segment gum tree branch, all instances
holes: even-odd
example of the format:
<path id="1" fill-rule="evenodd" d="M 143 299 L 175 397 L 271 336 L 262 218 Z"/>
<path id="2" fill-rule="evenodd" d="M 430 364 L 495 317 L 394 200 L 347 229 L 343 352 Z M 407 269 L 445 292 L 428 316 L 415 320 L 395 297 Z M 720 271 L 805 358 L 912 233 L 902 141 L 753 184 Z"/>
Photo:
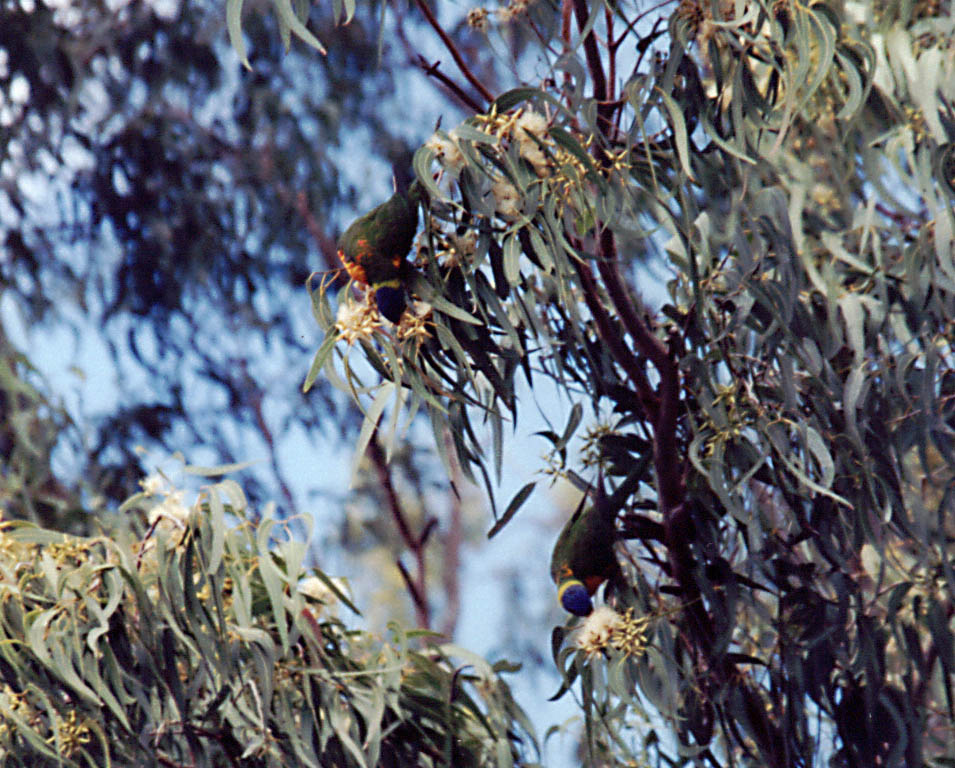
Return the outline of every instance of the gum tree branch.
<path id="1" fill-rule="evenodd" d="M 675 462 L 673 458 L 678 455 L 676 428 L 679 412 L 680 392 L 679 371 L 667 347 L 651 330 L 645 316 L 639 314 L 618 270 L 618 257 L 613 233 L 605 226 L 598 237 L 597 267 L 602 281 L 613 306 L 619 314 L 620 320 L 639 352 L 650 360 L 660 377 L 658 395 L 660 407 L 654 420 L 654 461 L 658 479 L 661 507 L 664 514 L 680 505 L 683 497 L 682 462 Z"/>
<path id="2" fill-rule="evenodd" d="M 439 70 L 440 60 L 430 64 L 423 56 L 418 55 L 418 64 L 427 76 L 435 78 L 439 82 L 455 96 L 460 102 L 472 110 L 477 113 L 483 112 L 483 108 L 481 104 L 471 96 L 463 90 L 463 88 L 446 75 Z"/>
<path id="3" fill-rule="evenodd" d="M 440 24 L 424 0 L 415 0 L 415 4 L 435 31 L 449 52 L 461 72 L 468 81 L 482 96 L 489 103 L 494 101 L 494 97 L 482 82 L 470 69 L 454 42 Z"/>
<path id="4" fill-rule="evenodd" d="M 414 578 L 399 559 L 397 565 L 406 584 L 415 607 L 417 621 L 421 627 L 430 628 L 431 619 L 429 606 L 426 597 L 425 542 L 430 526 L 426 526 L 425 531 L 421 536 L 416 536 L 412 531 L 405 516 L 403 508 L 392 480 L 390 469 L 376 433 L 369 442 L 367 451 L 377 474 L 381 488 L 384 492 L 388 510 L 395 523 L 401 538 L 415 560 L 415 574 Z"/>
<path id="5" fill-rule="evenodd" d="M 605 137 L 610 134 L 613 122 L 611 118 L 616 107 L 610 99 L 607 79 L 600 53 L 596 35 L 592 26 L 584 38 L 583 45 L 588 68 L 593 82 L 593 97 L 597 103 L 598 126 Z M 586 27 L 589 17 L 588 5 L 586 0 L 573 0 L 575 17 L 581 33 Z"/>
<path id="6" fill-rule="evenodd" d="M 584 39 L 584 48 L 587 64 L 593 83 L 593 96 L 599 103 L 607 100 L 608 96 L 606 76 L 604 70 L 595 33 L 591 27 Z M 589 17 L 589 11 L 586 0 L 574 0 L 574 11 L 578 27 L 582 32 L 586 27 Z"/>
<path id="7" fill-rule="evenodd" d="M 598 221 L 597 268 L 611 302 L 638 351 L 650 360 L 662 379 L 659 388 L 660 407 L 654 420 L 654 460 L 660 487 L 661 510 L 665 515 L 680 506 L 682 499 L 682 463 L 672 460 L 677 456 L 676 429 L 680 394 L 678 369 L 665 345 L 653 332 L 645 318 L 639 314 L 619 272 L 615 239 L 610 228 Z M 584 37 L 585 54 L 593 86 L 593 95 L 598 104 L 598 128 L 607 140 L 611 136 L 613 111 L 617 108 L 610 100 L 610 92 L 595 33 L 592 27 Z M 574 10 L 578 26 L 583 32 L 588 21 L 588 9 L 586 0 L 574 0 Z M 594 154 L 597 162 L 606 170 L 610 161 L 599 145 L 594 145 Z"/>
<path id="8" fill-rule="evenodd" d="M 650 384 L 639 360 L 625 343 L 623 334 L 618 326 L 609 315 L 599 298 L 597 284 L 590 266 L 582 260 L 575 260 L 574 263 L 581 281 L 585 301 L 597 327 L 599 335 L 608 348 L 615 361 L 620 365 L 633 385 L 646 415 L 651 422 L 656 422 L 660 406 L 659 399 Z"/>
<path id="9" fill-rule="evenodd" d="M 613 11 L 609 5 L 605 5 L 604 10 L 605 23 L 606 27 L 608 58 L 608 74 L 606 86 L 606 100 L 611 101 L 614 99 L 616 86 L 616 54 L 617 48 L 610 43 L 613 41 L 613 25 L 614 15 Z"/>

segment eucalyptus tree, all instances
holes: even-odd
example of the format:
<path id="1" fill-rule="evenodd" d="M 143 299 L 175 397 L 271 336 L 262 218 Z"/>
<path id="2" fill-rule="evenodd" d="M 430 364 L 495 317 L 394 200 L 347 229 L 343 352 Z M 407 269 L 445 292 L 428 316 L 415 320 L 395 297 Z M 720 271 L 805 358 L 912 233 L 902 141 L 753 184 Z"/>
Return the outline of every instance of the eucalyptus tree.
<path id="1" fill-rule="evenodd" d="M 697 2 L 652 5 L 572 0 L 471 7 L 465 18 L 487 41 L 463 50 L 441 27 L 442 5 L 413 4 L 450 58 L 431 71 L 471 114 L 459 124 L 442 126 L 414 155 L 414 173 L 429 195 L 405 287 L 413 300 L 396 326 L 379 317 L 367 292 L 312 280 L 314 313 L 325 331 L 305 387 L 329 375 L 358 399 L 366 416 L 356 450 L 375 440 L 397 449 L 407 418 L 430 419 L 437 452 L 492 489 L 506 431 L 522 414 L 521 384 L 550 379 L 573 405 L 568 424 L 543 433 L 551 448 L 542 470 L 571 477 L 584 490 L 600 472 L 609 480 L 625 577 L 605 594 L 606 606 L 553 632 L 554 660 L 584 713 L 587 764 L 808 765 L 940 765 L 952 749 L 953 708 L 952 561 L 955 268 L 955 52 L 949 3 Z M 334 50 L 338 41 L 313 37 L 306 10 L 277 3 L 277 15 L 289 38 Z M 517 34 L 530 41 L 503 87 L 480 75 Z M 666 300 L 657 308 L 642 300 L 647 261 L 666 274 Z M 491 522 L 492 537 L 519 514 L 539 481 L 529 482 Z M 234 46 L 243 51 L 237 1 L 228 4 Z M 334 5 L 344 23 L 356 4 Z"/>

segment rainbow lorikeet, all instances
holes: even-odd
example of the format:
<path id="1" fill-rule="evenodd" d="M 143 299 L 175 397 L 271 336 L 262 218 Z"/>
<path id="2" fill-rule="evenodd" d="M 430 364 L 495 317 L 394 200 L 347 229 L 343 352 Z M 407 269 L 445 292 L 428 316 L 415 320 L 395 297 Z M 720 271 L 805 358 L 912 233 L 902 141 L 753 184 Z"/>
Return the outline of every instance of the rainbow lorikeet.
<path id="1" fill-rule="evenodd" d="M 587 500 L 586 495 L 561 531 L 555 544 L 551 560 L 551 576 L 558 588 L 558 599 L 566 611 L 579 616 L 589 615 L 593 609 L 591 598 L 601 584 L 609 579 L 619 582 L 623 578 L 614 551 L 614 544 L 618 536 L 615 524 L 616 515 L 602 487 L 602 480 L 599 478 L 593 504 L 585 507 Z"/>
<path id="2" fill-rule="evenodd" d="M 416 180 L 405 190 L 399 190 L 388 200 L 357 219 L 349 225 L 339 240 L 338 255 L 351 278 L 356 282 L 371 287 L 374 291 L 379 312 L 393 323 L 398 323 L 406 305 L 404 285 L 412 269 L 406 258 L 414 240 L 418 219 L 418 204 L 426 199 L 426 194 L 421 184 Z"/>

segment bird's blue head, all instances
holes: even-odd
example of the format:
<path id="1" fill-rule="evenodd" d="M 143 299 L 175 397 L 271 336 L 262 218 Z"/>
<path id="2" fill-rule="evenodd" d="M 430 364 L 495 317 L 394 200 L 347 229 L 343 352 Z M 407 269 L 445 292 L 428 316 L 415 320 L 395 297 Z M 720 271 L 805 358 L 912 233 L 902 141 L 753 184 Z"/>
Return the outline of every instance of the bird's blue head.
<path id="1" fill-rule="evenodd" d="M 396 285 L 383 285 L 377 288 L 375 292 L 376 303 L 380 314 L 386 318 L 394 324 L 398 323 L 406 306 L 405 292 L 400 283 Z"/>
<path id="2" fill-rule="evenodd" d="M 573 614 L 579 616 L 588 616 L 593 610 L 593 605 L 588 591 L 585 585 L 580 581 L 576 579 L 572 579 L 566 581 L 561 584 L 558 590 L 558 598 L 564 609 Z"/>

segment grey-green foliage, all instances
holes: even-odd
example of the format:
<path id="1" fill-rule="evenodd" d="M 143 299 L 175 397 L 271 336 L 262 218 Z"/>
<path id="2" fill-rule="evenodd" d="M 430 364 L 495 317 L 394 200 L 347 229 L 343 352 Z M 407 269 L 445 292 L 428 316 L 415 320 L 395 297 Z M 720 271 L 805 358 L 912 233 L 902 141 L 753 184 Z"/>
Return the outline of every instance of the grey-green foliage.
<path id="1" fill-rule="evenodd" d="M 620 654 L 612 642 L 563 645 L 567 632 L 555 635 L 555 657 L 569 685 L 580 678 L 589 760 L 639 759 L 644 748 L 713 765 L 922 765 L 949 755 L 955 721 L 952 548 L 955 476 L 955 190 L 955 52 L 950 3 L 684 2 L 659 14 L 657 55 L 631 56 L 653 45 L 649 28 L 635 23 L 640 5 L 571 2 L 578 26 L 540 52 L 552 75 L 544 88 L 515 88 L 455 129 L 439 133 L 416 155 L 416 171 L 433 195 L 411 291 L 427 303 L 395 329 L 379 327 L 366 315 L 333 312 L 328 294 L 314 292 L 316 315 L 328 334 L 307 382 L 324 369 L 368 403 L 372 422 L 394 405 L 390 434 L 400 435 L 400 407 L 427 409 L 443 452 L 445 429 L 475 476 L 500 467 L 504 423 L 520 414 L 517 378 L 551 377 L 572 398 L 589 402 L 599 422 L 584 436 L 609 477 L 628 490 L 620 505 L 620 531 L 631 543 L 630 586 L 616 600 L 653 618 L 645 655 Z M 654 315 L 643 306 L 634 277 L 649 254 L 668 272 L 668 302 Z M 571 469 L 570 441 L 582 419 L 576 408 L 567 427 L 545 432 L 557 469 Z M 631 720 L 648 701 L 668 723 L 670 742 Z M 526 485 L 491 530 L 499 531 L 531 493 Z M 489 450 L 482 421 L 492 425 Z"/>
<path id="2" fill-rule="evenodd" d="M 0 762 L 5 766 L 191 765 L 196 766 L 481 766 L 526 765 L 536 748 L 533 732 L 496 668 L 466 651 L 392 625 L 385 641 L 344 623 L 337 614 L 351 604 L 340 583 L 303 566 L 306 546 L 290 534 L 288 525 L 265 516 L 257 526 L 248 521 L 245 498 L 237 485 L 227 480 L 203 489 L 195 505 L 186 508 L 178 491 L 150 489 L 130 499 L 121 512 L 134 517 L 137 508 L 149 509 L 152 523 L 144 534 L 121 528 L 111 536 L 73 537 L 22 522 L 4 524 L 0 534 Z"/>

